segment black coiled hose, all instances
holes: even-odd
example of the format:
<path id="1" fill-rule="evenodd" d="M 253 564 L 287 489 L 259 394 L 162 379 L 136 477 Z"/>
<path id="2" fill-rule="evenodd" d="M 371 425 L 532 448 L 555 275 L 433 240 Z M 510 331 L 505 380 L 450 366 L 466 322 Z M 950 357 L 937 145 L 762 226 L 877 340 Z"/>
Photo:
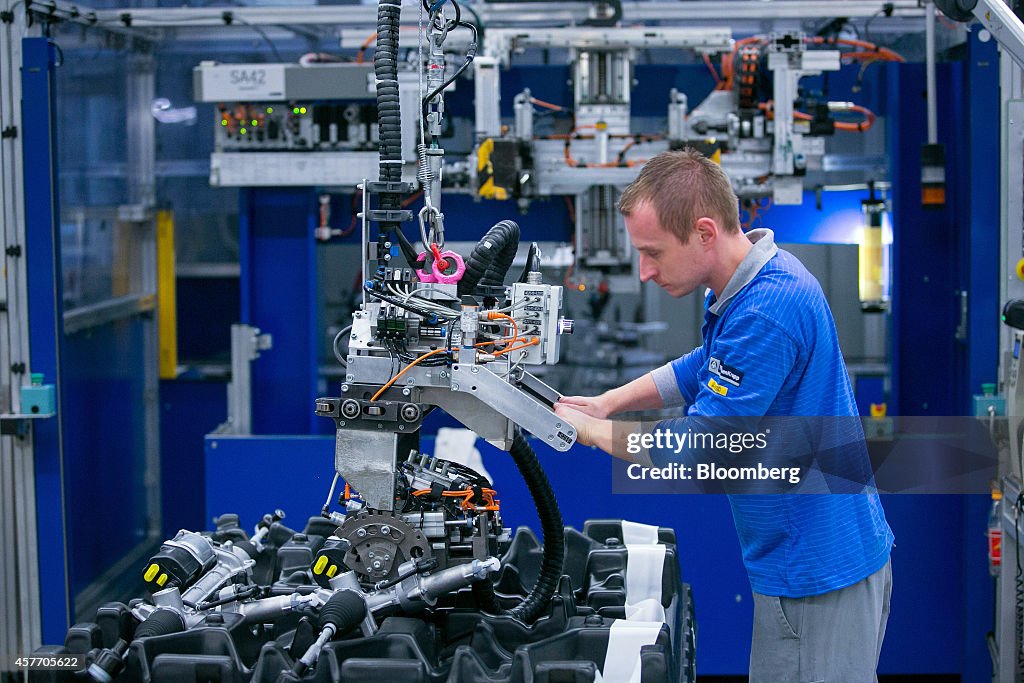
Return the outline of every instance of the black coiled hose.
<path id="1" fill-rule="evenodd" d="M 473 592 L 479 606 L 483 611 L 496 614 L 506 614 L 527 623 L 535 622 L 547 608 L 562 575 L 564 560 L 564 536 L 563 521 L 551 485 L 533 450 L 520 430 L 516 428 L 510 454 L 526 483 L 539 515 L 543 537 L 543 556 L 541 568 L 535 585 L 522 603 L 506 612 L 501 608 L 494 594 L 493 585 L 489 579 L 474 582 Z"/>
<path id="2" fill-rule="evenodd" d="M 501 286 L 518 250 L 520 231 L 518 224 L 510 220 L 503 220 L 492 227 L 479 242 L 465 262 L 466 271 L 458 285 L 458 295 L 471 294 L 478 285 L 491 286 Z"/>
<path id="3" fill-rule="evenodd" d="M 185 624 L 183 618 L 175 611 L 168 609 L 157 609 L 144 621 L 137 628 L 134 635 L 136 639 L 177 633 L 185 630 Z"/>
<path id="4" fill-rule="evenodd" d="M 401 0 L 379 0 L 376 48 L 374 55 L 379 132 L 379 180 L 383 182 L 400 182 L 402 178 L 401 121 L 398 77 L 397 72 Z M 397 193 L 382 193 L 379 207 L 384 210 L 401 210 L 401 198 Z M 381 224 L 381 231 L 391 235 L 400 229 L 397 222 L 386 222 Z"/>

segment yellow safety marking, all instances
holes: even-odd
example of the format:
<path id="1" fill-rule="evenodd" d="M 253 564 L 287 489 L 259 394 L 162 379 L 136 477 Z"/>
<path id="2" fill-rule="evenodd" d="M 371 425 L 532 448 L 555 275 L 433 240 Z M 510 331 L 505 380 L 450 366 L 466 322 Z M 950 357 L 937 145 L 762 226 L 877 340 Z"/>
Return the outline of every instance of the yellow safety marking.
<path id="1" fill-rule="evenodd" d="M 313 568 L 313 572 L 318 575 L 323 574 L 325 568 L 328 562 L 327 556 L 321 556 L 316 562 Z"/>
<path id="2" fill-rule="evenodd" d="M 481 186 L 479 190 L 479 195 L 483 198 L 487 199 L 504 200 L 508 200 L 508 193 L 505 188 L 495 185 L 493 177 L 489 177 Z"/>
<path id="3" fill-rule="evenodd" d="M 332 564 L 328 570 L 326 576 L 329 578 L 333 578 L 337 573 L 338 569 L 337 565 Z"/>
<path id="4" fill-rule="evenodd" d="M 159 571 L 159 566 L 153 562 L 147 569 L 144 575 L 144 580 L 147 582 L 151 582 L 156 576 Z"/>
<path id="5" fill-rule="evenodd" d="M 158 309 L 159 373 L 160 379 L 175 379 L 177 375 L 177 348 L 176 287 L 175 267 L 174 222 L 173 212 L 165 210 L 157 212 L 157 287 Z"/>
<path id="6" fill-rule="evenodd" d="M 167 582 L 169 577 L 166 573 L 162 573 L 156 582 L 158 586 L 164 586 Z"/>
<path id="7" fill-rule="evenodd" d="M 718 394 L 722 396 L 726 396 L 728 392 L 728 388 L 718 383 L 712 378 L 708 382 L 708 387 L 713 391 Z"/>
<path id="8" fill-rule="evenodd" d="M 481 171 L 490 166 L 489 172 L 493 173 L 490 161 L 490 157 L 493 151 L 494 145 L 493 139 L 489 138 L 481 143 L 477 150 L 477 170 Z"/>

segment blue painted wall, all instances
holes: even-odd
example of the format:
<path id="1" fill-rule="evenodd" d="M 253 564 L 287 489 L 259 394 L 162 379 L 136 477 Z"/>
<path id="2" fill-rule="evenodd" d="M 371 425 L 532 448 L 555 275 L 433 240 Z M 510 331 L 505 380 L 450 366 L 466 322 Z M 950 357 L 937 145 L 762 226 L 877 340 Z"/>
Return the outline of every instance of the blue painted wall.
<path id="1" fill-rule="evenodd" d="M 69 517 L 69 582 L 74 596 L 145 538 L 149 515 L 145 491 L 144 376 L 143 335 L 142 322 L 137 319 L 119 321 L 69 335 L 65 338 L 62 368 L 64 395 L 66 503 L 72 513 Z"/>
<path id="2" fill-rule="evenodd" d="M 195 378 L 160 381 L 162 519 L 164 536 L 170 538 L 181 528 L 192 530 L 205 529 L 211 527 L 211 519 L 204 515 L 203 506 L 197 504 L 206 486 L 203 452 L 205 435 L 227 419 L 226 381 L 207 380 Z"/>

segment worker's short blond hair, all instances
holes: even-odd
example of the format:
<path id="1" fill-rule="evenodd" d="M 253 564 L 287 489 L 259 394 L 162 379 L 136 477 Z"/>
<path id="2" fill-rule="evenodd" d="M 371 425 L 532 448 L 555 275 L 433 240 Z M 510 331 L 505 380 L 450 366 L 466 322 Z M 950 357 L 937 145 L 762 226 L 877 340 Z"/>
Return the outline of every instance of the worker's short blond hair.
<path id="1" fill-rule="evenodd" d="M 636 180 L 623 191 L 618 203 L 619 212 L 628 217 L 641 204 L 648 203 L 652 206 L 663 229 L 675 235 L 683 243 L 687 242 L 697 220 L 702 217 L 713 218 L 727 233 L 739 232 L 738 199 L 727 176 L 720 166 L 694 149 L 662 152 L 646 162 Z"/>

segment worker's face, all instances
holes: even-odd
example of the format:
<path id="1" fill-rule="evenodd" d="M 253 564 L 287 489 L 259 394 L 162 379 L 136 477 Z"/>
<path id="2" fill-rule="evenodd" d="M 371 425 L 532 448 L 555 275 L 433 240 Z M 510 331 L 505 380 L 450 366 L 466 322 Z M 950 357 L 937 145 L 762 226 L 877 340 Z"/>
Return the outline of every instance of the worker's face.
<path id="1" fill-rule="evenodd" d="M 655 210 L 649 203 L 642 203 L 625 218 L 625 225 L 633 246 L 639 252 L 639 274 L 642 282 L 653 281 L 673 297 L 680 297 L 690 293 L 705 283 L 705 265 L 706 255 L 695 230 L 691 233 L 686 243 L 680 242 L 676 236 L 663 228 L 658 220 Z"/>

